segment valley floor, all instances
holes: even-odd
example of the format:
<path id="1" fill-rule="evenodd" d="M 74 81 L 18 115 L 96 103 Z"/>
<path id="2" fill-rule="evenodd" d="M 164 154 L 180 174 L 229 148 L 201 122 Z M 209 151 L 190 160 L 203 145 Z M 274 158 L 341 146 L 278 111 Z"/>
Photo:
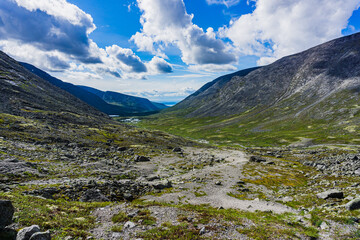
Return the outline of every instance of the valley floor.
<path id="1" fill-rule="evenodd" d="M 105 129 L 85 128 L 72 134 L 92 137 L 69 141 L 59 139 L 50 144 L 43 141 L 24 140 L 13 132 L 3 132 L 5 137 L 0 138 L 0 199 L 11 200 L 16 209 L 14 223 L 10 226 L 16 230 L 35 224 L 51 232 L 53 239 L 191 239 L 358 239 L 360 235 L 359 225 L 360 219 L 360 210 L 348 210 L 347 204 L 358 198 L 360 177 L 359 149 L 355 146 L 346 148 L 323 146 L 316 148 L 252 148 L 247 149 L 221 148 L 194 144 L 170 135 L 133 128 L 124 129 L 129 137 L 125 140 L 124 135 L 114 133 L 118 127 L 110 125 Z M 164 143 L 158 139 L 168 139 Z"/>

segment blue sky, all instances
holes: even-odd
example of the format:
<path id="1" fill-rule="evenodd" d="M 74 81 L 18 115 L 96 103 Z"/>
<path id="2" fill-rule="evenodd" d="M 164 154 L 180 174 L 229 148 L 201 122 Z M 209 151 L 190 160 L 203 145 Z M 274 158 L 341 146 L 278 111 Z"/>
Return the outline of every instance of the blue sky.
<path id="1" fill-rule="evenodd" d="M 269 64 L 284 56 L 298 52 L 335 38 L 358 32 L 360 28 L 360 0 L 296 0 L 290 1 L 280 0 L 116 0 L 2 0 L 0 4 L 0 49 L 18 60 L 30 63 L 67 82 L 144 97 L 161 102 L 178 102 L 208 82 L 223 74 L 250 67 Z"/>

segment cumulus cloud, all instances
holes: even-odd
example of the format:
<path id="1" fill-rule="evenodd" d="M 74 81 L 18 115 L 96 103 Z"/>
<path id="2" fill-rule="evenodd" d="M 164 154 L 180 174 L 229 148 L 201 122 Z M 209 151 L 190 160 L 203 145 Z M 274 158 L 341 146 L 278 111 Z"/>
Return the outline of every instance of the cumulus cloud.
<path id="1" fill-rule="evenodd" d="M 270 63 L 277 59 L 287 55 L 295 53 L 340 36 L 342 29 L 346 28 L 348 24 L 348 20 L 351 16 L 354 10 L 358 8 L 360 4 L 358 0 L 319 0 L 315 2 L 312 0 L 295 0 L 291 1 L 279 0 L 256 0 L 256 8 L 253 13 L 244 15 L 237 19 L 230 22 L 230 26 L 220 29 L 221 36 L 230 38 L 234 44 L 241 53 L 246 54 L 252 54 L 260 56 L 259 65 Z"/>
<path id="2" fill-rule="evenodd" d="M 185 64 L 228 64 L 236 62 L 236 56 L 231 52 L 231 47 L 225 44 L 222 40 L 218 39 L 211 28 L 206 32 L 196 25 L 192 23 L 193 15 L 187 14 L 183 0 L 137 0 L 138 6 L 142 12 L 141 20 L 142 30 L 131 37 L 139 49 L 156 53 L 162 52 L 165 47 L 169 45 L 174 45 L 178 47 L 182 54 L 182 59 Z"/>
<path id="3" fill-rule="evenodd" d="M 169 73 L 173 72 L 173 69 L 171 64 L 170 64 L 162 58 L 155 56 L 149 63 L 149 68 L 153 71 L 151 72 L 164 73 Z"/>
<path id="4" fill-rule="evenodd" d="M 236 5 L 241 1 L 239 0 L 206 0 L 207 4 L 211 5 L 215 4 L 219 4 L 217 5 L 222 4 L 226 6 L 226 7 L 230 7 Z"/>
<path id="5" fill-rule="evenodd" d="M 124 64 L 129 68 L 128 71 L 131 72 L 140 73 L 147 72 L 147 69 L 145 65 L 138 56 L 136 56 L 134 52 L 130 49 L 128 49 L 122 48 L 116 45 L 112 45 L 114 46 L 108 47 L 106 48 L 106 52 L 112 57 L 117 59 L 118 60 L 123 64 Z"/>
<path id="6" fill-rule="evenodd" d="M 91 56 L 89 50 L 90 41 L 87 35 L 94 30 L 95 26 L 90 15 L 86 14 L 76 6 L 68 3 L 64 0 L 53 0 L 49 1 L 45 0 L 18 0 L 14 1 L 10 0 L 4 0 L 0 2 L 0 13 L 2 24 L 0 26 L 0 40 L 16 40 L 24 44 L 30 44 L 43 51 L 51 51 L 55 50 L 69 55 L 76 59 L 85 62 L 101 62 L 95 56 Z"/>

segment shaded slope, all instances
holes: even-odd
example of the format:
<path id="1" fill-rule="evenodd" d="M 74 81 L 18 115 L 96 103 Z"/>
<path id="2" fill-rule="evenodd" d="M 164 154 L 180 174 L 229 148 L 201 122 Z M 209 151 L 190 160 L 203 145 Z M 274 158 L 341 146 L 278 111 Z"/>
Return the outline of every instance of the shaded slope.
<path id="1" fill-rule="evenodd" d="M 79 87 L 70 83 L 67 83 L 60 80 L 37 68 L 30 64 L 26 63 L 21 63 L 23 66 L 33 73 L 52 84 L 70 93 L 88 104 L 105 113 L 109 115 L 126 115 L 130 114 L 132 110 L 124 107 L 111 105 L 106 102 L 98 96 Z"/>
<path id="2" fill-rule="evenodd" d="M 128 111 L 135 112 L 148 112 L 159 111 L 159 110 L 167 108 L 164 104 L 157 103 L 153 103 L 147 99 L 139 97 L 136 97 L 128 95 L 110 91 L 101 91 L 97 89 L 85 86 L 78 86 L 81 88 L 93 94 L 94 94 L 106 102 L 110 104 L 123 107 L 128 108 Z"/>
<path id="3" fill-rule="evenodd" d="M 27 70 L 17 62 L 4 53 L 0 51 L 0 87 L 1 91 L 0 100 L 0 112 L 29 118 L 40 119 L 47 118 L 59 121 L 69 118 L 72 122 L 77 123 L 85 122 L 103 121 L 107 119 L 106 115 L 98 111 L 67 92 L 62 90 Z M 61 117 L 50 114 L 51 112 L 56 113 L 64 113 Z"/>

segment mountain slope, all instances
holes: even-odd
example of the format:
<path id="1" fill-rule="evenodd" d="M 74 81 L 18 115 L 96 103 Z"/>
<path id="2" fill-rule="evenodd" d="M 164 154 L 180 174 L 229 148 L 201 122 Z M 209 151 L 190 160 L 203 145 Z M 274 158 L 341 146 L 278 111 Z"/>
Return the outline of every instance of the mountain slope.
<path id="1" fill-rule="evenodd" d="M 234 73 L 230 80 L 223 82 L 215 80 L 215 83 L 206 85 L 197 92 L 167 111 L 167 113 L 160 116 L 160 122 L 147 124 L 162 130 L 169 128 L 170 132 L 213 141 L 233 142 L 235 144 L 258 144 L 262 145 L 289 144 L 299 141 L 311 141 L 315 143 L 329 142 L 358 144 L 360 137 L 359 125 L 360 121 L 360 33 L 331 41 L 297 54 L 285 57 L 267 66 L 249 71 L 245 74 Z"/>
<path id="2" fill-rule="evenodd" d="M 105 113 L 109 115 L 131 115 L 131 113 L 136 112 L 131 106 L 119 106 L 110 104 L 105 101 L 100 97 L 93 93 L 73 84 L 64 82 L 33 66 L 33 65 L 26 63 L 21 63 L 23 66 L 33 73 L 37 75 L 43 79 L 60 88 L 70 93 L 88 104 Z"/>
<path id="3" fill-rule="evenodd" d="M 43 119 L 45 114 L 50 119 L 62 120 L 64 118 L 70 118 L 74 123 L 79 122 L 86 122 L 103 121 L 108 118 L 102 113 L 65 91 L 60 89 L 27 70 L 17 62 L 4 53 L 0 51 L 0 89 L 1 93 L 0 98 L 0 112 L 30 118 L 39 119 Z M 59 113 L 63 113 L 62 116 L 59 117 Z M 56 116 L 51 114 L 56 112 Z"/>
<path id="4" fill-rule="evenodd" d="M 163 104 L 158 103 L 154 103 L 145 98 L 137 97 L 110 91 L 106 91 L 106 92 L 100 90 L 85 86 L 78 86 L 81 88 L 91 93 L 96 95 L 109 104 L 128 108 L 130 111 L 135 112 L 148 112 L 159 111 L 159 110 L 167 108 L 167 106 Z"/>
<path id="5" fill-rule="evenodd" d="M 231 79 L 219 88 L 215 84 L 200 94 L 196 93 L 177 105 L 176 108 L 181 108 L 188 107 L 188 102 L 200 102 L 205 100 L 206 104 L 201 105 L 188 116 L 192 117 L 199 116 L 214 116 L 238 114 L 253 108 L 262 106 L 267 108 L 289 100 L 294 96 L 297 103 L 290 106 L 297 109 L 299 113 L 304 110 L 305 106 L 309 107 L 314 102 L 344 89 L 348 89 L 359 85 L 359 79 L 354 79 L 359 77 L 360 71 L 360 60 L 359 56 L 360 46 L 360 34 L 356 34 L 326 43 L 301 53 L 283 58 L 272 64 L 250 72 L 246 75 L 234 74 Z"/>

